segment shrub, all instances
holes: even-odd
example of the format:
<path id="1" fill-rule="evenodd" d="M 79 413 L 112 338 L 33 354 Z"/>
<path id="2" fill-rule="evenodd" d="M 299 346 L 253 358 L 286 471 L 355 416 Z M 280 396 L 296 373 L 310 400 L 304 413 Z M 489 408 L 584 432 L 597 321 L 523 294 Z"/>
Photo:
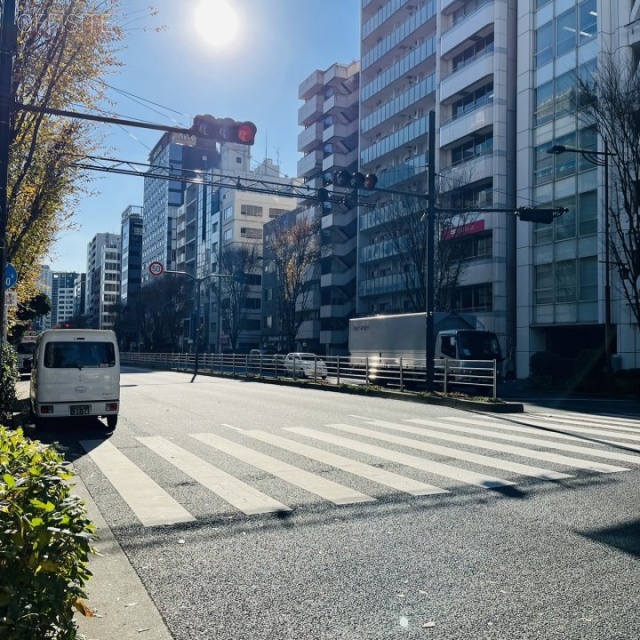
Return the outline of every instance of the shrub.
<path id="1" fill-rule="evenodd" d="M 16 387 L 19 377 L 19 372 L 17 366 L 17 356 L 15 350 L 8 343 L 3 343 L 2 352 L 2 365 L 0 369 L 0 424 L 11 424 L 13 417 L 13 412 L 17 405 Z"/>
<path id="2" fill-rule="evenodd" d="M 23 436 L 22 430 L 11 431 L 0 426 L 0 640 L 71 640 L 78 637 L 72 608 L 82 609 L 83 587 L 91 574 L 87 567 L 95 530 L 80 499 L 72 495 L 69 482 L 74 474 L 55 450 Z"/>

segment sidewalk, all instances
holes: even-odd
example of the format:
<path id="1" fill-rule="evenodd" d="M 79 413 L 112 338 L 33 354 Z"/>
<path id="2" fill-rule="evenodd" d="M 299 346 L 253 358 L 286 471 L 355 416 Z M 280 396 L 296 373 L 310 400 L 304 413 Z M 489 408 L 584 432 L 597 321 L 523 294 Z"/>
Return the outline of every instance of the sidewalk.
<path id="1" fill-rule="evenodd" d="M 92 556 L 89 567 L 93 574 L 87 585 L 88 598 L 85 603 L 94 611 L 94 617 L 88 618 L 77 613 L 75 617 L 80 633 L 88 640 L 129 640 L 145 638 L 149 640 L 174 640 L 146 590 L 109 528 L 81 479 L 77 476 L 74 480 L 74 493 L 85 501 L 89 516 L 98 529 L 98 539 L 94 546 L 98 549 L 99 555 Z"/>

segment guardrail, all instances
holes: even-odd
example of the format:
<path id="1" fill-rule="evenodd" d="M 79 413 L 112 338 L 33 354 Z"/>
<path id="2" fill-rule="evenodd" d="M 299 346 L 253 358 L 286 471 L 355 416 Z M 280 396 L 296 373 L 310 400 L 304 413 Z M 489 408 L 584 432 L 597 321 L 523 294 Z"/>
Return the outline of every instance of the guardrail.
<path id="1" fill-rule="evenodd" d="M 295 363 L 285 366 L 284 356 L 204 353 L 199 355 L 199 372 L 232 375 L 247 375 L 259 378 L 290 377 L 320 380 L 328 384 L 378 385 L 394 388 L 400 391 L 411 391 L 425 389 L 425 360 L 406 358 L 381 364 L 379 358 L 340 356 L 315 356 L 314 362 L 303 369 Z M 454 391 L 485 391 L 487 396 L 497 399 L 498 366 L 496 361 L 436 359 L 434 363 L 434 385 L 446 393 Z M 150 366 L 185 371 L 194 371 L 195 365 L 194 353 L 153 353 L 123 352 L 120 359 L 123 365 Z"/>

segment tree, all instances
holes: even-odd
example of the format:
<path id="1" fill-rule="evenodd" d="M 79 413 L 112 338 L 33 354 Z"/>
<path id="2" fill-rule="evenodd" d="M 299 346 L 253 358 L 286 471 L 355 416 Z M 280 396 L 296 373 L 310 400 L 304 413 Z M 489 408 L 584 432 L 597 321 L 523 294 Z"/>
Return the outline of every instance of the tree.
<path id="1" fill-rule="evenodd" d="M 145 349 L 155 351 L 180 350 L 184 321 L 189 315 L 193 307 L 193 282 L 189 279 L 171 274 L 167 274 L 156 279 L 142 287 L 136 301 L 136 316 L 138 320 L 141 339 Z"/>
<path id="2" fill-rule="evenodd" d="M 307 215 L 300 215 L 292 225 L 289 216 L 284 216 L 275 221 L 273 230 L 265 240 L 265 254 L 274 267 L 276 279 L 276 291 L 275 295 L 278 317 L 279 342 L 283 345 L 288 345 L 286 349 L 293 349 L 298 331 L 303 323 L 311 291 L 308 283 L 314 278 L 320 257 L 320 221 Z"/>
<path id="3" fill-rule="evenodd" d="M 578 78 L 580 117 L 584 125 L 595 128 L 608 145 L 610 168 L 612 172 L 613 196 L 610 200 L 609 218 L 610 228 L 609 239 L 610 263 L 606 268 L 615 268 L 620 276 L 621 289 L 636 322 L 640 324 L 640 215 L 640 78 L 636 58 L 610 53 L 602 53 L 596 71 L 592 76 Z M 600 156 L 592 156 L 597 160 Z"/>
<path id="4" fill-rule="evenodd" d="M 13 73 L 12 96 L 18 103 L 41 109 L 60 109 L 78 111 L 100 110 L 106 103 L 104 75 L 120 65 L 117 54 L 124 35 L 123 24 L 133 22 L 130 7 L 121 8 L 119 0 L 18 0 L 17 29 L 18 40 Z M 71 219 L 80 195 L 86 192 L 87 175 L 74 166 L 74 162 L 98 148 L 100 142 L 95 123 L 17 109 L 11 114 L 8 199 L 7 260 L 15 265 L 20 275 L 17 290 L 19 300 L 28 298 L 40 264 L 57 235 L 71 229 Z M 142 16 L 133 11 L 133 21 Z M 143 13 L 150 16 L 148 8 Z"/>
<path id="5" fill-rule="evenodd" d="M 380 210 L 386 221 L 380 241 L 391 245 L 393 252 L 405 261 L 405 268 L 401 270 L 404 287 L 412 312 L 423 312 L 426 308 L 427 260 L 427 199 L 404 195 L 385 201 Z M 461 240 L 466 227 L 478 214 L 472 211 L 452 214 L 445 211 L 436 212 L 436 235 L 434 262 L 434 295 L 435 309 L 439 311 L 450 311 L 454 308 L 456 300 L 456 291 L 466 267 L 463 257 L 463 244 Z"/>
<path id="6" fill-rule="evenodd" d="M 218 289 L 220 293 L 219 305 L 220 303 L 222 325 L 229 336 L 230 347 L 235 351 L 238 347 L 238 339 L 243 328 L 246 317 L 247 305 L 252 278 L 260 268 L 261 257 L 258 252 L 256 245 L 242 245 L 238 244 L 227 248 L 217 254 L 217 261 L 221 274 L 232 274 L 232 278 L 218 278 Z"/>
<path id="7" fill-rule="evenodd" d="M 51 310 L 51 302 L 48 296 L 44 292 L 39 292 L 27 300 L 19 303 L 16 312 L 16 323 L 12 326 L 11 337 L 12 342 L 19 342 L 24 332 L 28 330 L 33 321 L 40 317 L 47 315 Z"/>

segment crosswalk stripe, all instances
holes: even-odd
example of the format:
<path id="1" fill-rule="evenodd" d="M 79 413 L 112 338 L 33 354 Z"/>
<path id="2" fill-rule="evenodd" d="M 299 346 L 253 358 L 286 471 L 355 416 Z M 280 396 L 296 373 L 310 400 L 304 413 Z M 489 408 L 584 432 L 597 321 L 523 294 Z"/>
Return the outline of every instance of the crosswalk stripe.
<path id="1" fill-rule="evenodd" d="M 603 429 L 599 429 L 592 426 L 587 427 L 571 424 L 563 424 L 559 426 L 546 420 L 531 418 L 527 416 L 526 420 L 529 425 L 557 428 L 576 433 L 579 433 L 606 438 L 615 438 L 618 440 L 626 440 L 640 442 L 640 431 L 633 434 L 627 432 L 615 431 L 615 427 Z"/>
<path id="2" fill-rule="evenodd" d="M 152 526 L 165 525 L 194 521 L 194 517 L 146 474 L 133 463 L 110 442 L 101 440 L 84 440 L 79 443 L 87 452 L 90 457 L 124 500 L 144 526 Z"/>
<path id="3" fill-rule="evenodd" d="M 262 431 L 245 431 L 244 434 L 262 441 L 285 449 L 289 451 L 332 466 L 347 472 L 412 495 L 424 495 L 448 493 L 447 490 L 427 484 L 363 463 L 301 443 L 288 440 L 279 436 Z"/>
<path id="4" fill-rule="evenodd" d="M 439 421 L 424 419 L 412 419 L 407 422 L 419 424 L 445 430 L 444 433 L 451 431 L 470 434 L 476 436 L 485 436 L 496 439 L 529 444 L 540 447 L 581 454 L 589 456 L 640 464 L 640 457 L 632 455 L 555 442 L 538 438 L 508 434 L 497 431 L 490 431 L 476 427 L 470 427 L 454 424 L 449 424 Z M 628 468 L 562 456 L 558 458 L 558 454 L 537 451 L 520 447 L 514 447 L 506 445 L 499 445 L 503 451 L 525 456 L 552 461 L 556 460 L 561 464 L 606 473 L 612 472 L 627 471 Z M 498 443 L 473 438 L 474 446 L 497 449 Z M 495 423 L 485 423 L 486 426 L 509 429 L 510 425 L 506 425 Z"/>
<path id="5" fill-rule="evenodd" d="M 375 499 L 359 492 L 291 465 L 287 463 L 234 442 L 225 439 L 211 433 L 202 433 L 200 434 L 191 434 L 192 437 L 208 445 L 251 465 L 336 504 L 347 504 L 376 501 Z"/>
<path id="6" fill-rule="evenodd" d="M 555 480 L 571 478 L 571 475 L 546 469 L 500 459 L 421 441 L 386 434 L 356 427 L 350 427 L 349 432 L 370 437 L 436 454 L 442 455 L 481 465 L 547 480 Z M 441 434 L 421 428 L 407 426 L 391 422 L 379 420 L 369 420 L 369 424 L 407 433 L 422 435 L 432 435 L 437 438 Z M 461 443 L 466 444 L 464 438 L 460 438 Z M 443 438 L 452 441 L 456 439 Z"/>
<path id="7" fill-rule="evenodd" d="M 623 418 L 612 416 L 597 416 L 573 413 L 554 414 L 534 413 L 530 413 L 525 415 L 540 419 L 547 419 L 559 422 L 564 422 L 572 424 L 581 423 L 585 425 L 592 425 L 636 432 L 640 431 L 640 421 L 629 418 Z"/>
<path id="8" fill-rule="evenodd" d="M 585 436 L 590 437 L 598 444 L 609 444 L 640 452 L 640 446 L 620 441 L 627 436 L 621 436 L 617 433 L 607 433 L 601 432 L 601 436 L 595 429 L 576 429 L 560 425 L 556 425 L 543 421 L 531 420 L 527 418 L 514 419 L 510 422 L 499 422 L 478 418 L 462 419 L 456 416 L 451 416 L 444 419 L 468 424 L 493 427 L 503 430 L 532 434 L 545 435 L 555 439 L 568 440 L 581 443 L 585 443 Z M 638 465 L 638 459 L 631 455 L 628 460 Z M 564 431 L 571 431 L 577 433 L 583 433 L 586 435 L 573 435 Z M 549 430 L 541 433 L 539 428 Z M 640 439 L 640 436 L 631 438 L 631 440 Z M 615 440 L 610 440 L 606 437 L 618 438 Z"/>
<path id="9" fill-rule="evenodd" d="M 378 446 L 356 441 L 339 436 L 316 431 L 302 427 L 294 427 L 286 430 L 305 435 L 326 442 L 395 462 L 437 475 L 486 488 L 493 488 L 516 485 L 515 483 L 496 477 L 464 470 L 459 468 L 408 454 L 389 450 Z M 351 426 L 342 424 L 329 424 L 328 427 L 341 430 L 350 431 Z"/>
<path id="10" fill-rule="evenodd" d="M 239 510 L 248 515 L 286 511 L 290 511 L 290 508 L 195 455 L 159 436 L 137 438 L 141 443 L 227 502 Z"/>

